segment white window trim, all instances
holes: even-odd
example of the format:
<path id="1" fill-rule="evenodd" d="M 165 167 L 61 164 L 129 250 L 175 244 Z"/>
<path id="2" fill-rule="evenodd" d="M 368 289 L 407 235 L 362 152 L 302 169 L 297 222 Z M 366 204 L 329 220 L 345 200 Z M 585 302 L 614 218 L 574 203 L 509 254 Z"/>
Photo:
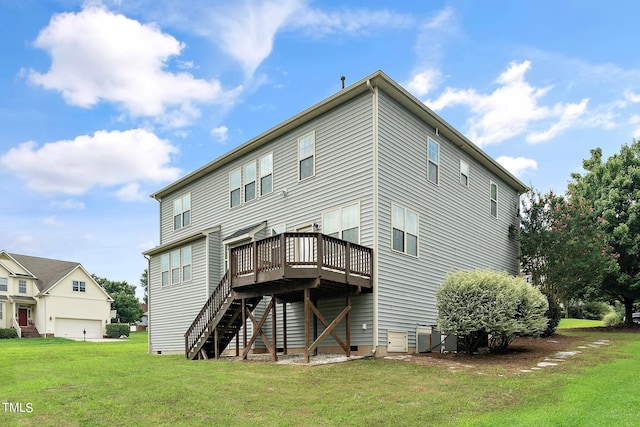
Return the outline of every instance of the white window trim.
<path id="1" fill-rule="evenodd" d="M 241 205 L 252 202 L 258 198 L 258 170 L 256 161 L 254 160 L 243 165 L 241 174 L 242 176 L 242 186 L 241 184 L 243 196 L 241 199 Z M 246 180 L 246 167 L 253 165 L 254 169 L 254 175 L 255 177 L 253 181 L 244 181 Z M 251 200 L 246 200 L 247 194 L 246 186 L 252 183 L 253 182 L 254 186 L 254 196 Z"/>
<path id="2" fill-rule="evenodd" d="M 437 141 L 430 137 L 428 137 L 427 140 L 427 181 L 435 185 L 440 186 L 440 177 L 439 179 L 440 171 L 440 159 L 441 155 L 440 150 L 440 145 Z M 437 162 L 431 160 L 429 153 L 429 149 L 430 141 L 437 145 L 438 158 Z M 435 164 L 437 168 L 436 178 L 436 182 L 431 181 L 429 178 L 429 164 L 431 163 Z"/>
<path id="3" fill-rule="evenodd" d="M 170 252 L 167 252 L 160 255 L 160 268 L 161 274 L 160 279 L 161 287 L 170 286 L 171 284 L 171 276 L 170 278 L 171 270 L 171 259 Z M 167 270 L 163 269 L 163 258 L 167 257 Z M 163 283 L 163 273 L 167 271 L 167 284 Z"/>
<path id="4" fill-rule="evenodd" d="M 339 231 L 339 239 L 343 239 L 343 233 L 344 229 L 342 225 L 342 209 L 348 207 L 356 205 L 358 206 L 358 240 L 355 244 L 360 244 L 361 240 L 362 228 L 362 221 L 361 202 L 359 199 L 358 201 L 347 203 L 328 209 L 324 210 L 321 215 L 322 219 L 322 231 L 324 234 L 325 222 L 325 214 L 338 210 L 339 212 L 339 224 L 340 222 Z"/>
<path id="5" fill-rule="evenodd" d="M 466 187 L 470 187 L 470 167 L 469 163 L 462 159 L 460 159 L 460 175 L 459 180 L 460 184 Z M 462 170 L 463 168 L 463 164 L 466 165 L 467 170 L 467 174 L 465 175 L 467 179 L 467 180 L 466 184 L 462 183 L 462 176 L 464 175 Z"/>
<path id="6" fill-rule="evenodd" d="M 304 181 L 311 178 L 315 176 L 316 172 L 316 134 L 315 130 L 308 132 L 298 138 L 297 139 L 297 155 L 298 159 L 297 166 L 297 176 L 298 182 Z M 300 141 L 305 138 L 309 136 L 309 135 L 313 135 L 313 155 L 303 158 L 300 157 Z M 300 164 L 302 160 L 309 158 L 312 157 L 313 161 L 313 173 L 309 176 L 301 179 L 300 174 Z"/>
<path id="7" fill-rule="evenodd" d="M 390 220 L 390 247 L 392 252 L 398 253 L 415 258 L 419 258 L 420 252 L 420 219 L 419 212 L 414 209 L 408 208 L 402 205 L 395 203 L 391 203 Z M 405 233 L 404 246 L 403 251 L 395 250 L 393 243 L 393 231 L 396 227 L 393 226 L 393 213 L 394 207 L 397 207 L 403 209 L 405 213 L 404 224 L 405 222 L 405 227 L 401 231 Z M 416 255 L 411 254 L 406 251 L 406 241 L 407 243 L 406 235 L 414 233 L 409 233 L 406 229 L 406 219 L 407 211 L 413 212 L 416 216 L 417 227 L 416 242 Z"/>
<path id="8" fill-rule="evenodd" d="M 82 281 L 73 280 L 72 283 L 72 291 L 75 292 L 86 293 L 86 282 Z M 76 283 L 78 288 L 77 290 L 75 289 L 76 285 Z"/>
<path id="9" fill-rule="evenodd" d="M 9 291 L 8 284 L 8 278 L 6 277 L 0 277 L 0 279 L 4 279 L 4 286 L 8 287 L 7 288 L 6 290 L 0 290 L 0 292 L 7 292 Z"/>
<path id="10" fill-rule="evenodd" d="M 192 222 L 191 207 L 192 201 L 190 192 L 182 194 L 173 200 L 173 213 L 172 218 L 174 231 L 190 226 Z M 188 195 L 189 201 L 189 209 L 187 210 L 184 209 L 184 200 Z M 180 212 L 176 215 L 175 206 L 175 202 L 180 200 Z M 184 214 L 189 211 L 189 224 L 185 225 L 184 222 Z M 175 218 L 179 215 L 180 217 L 180 226 L 176 228 Z"/>
<path id="11" fill-rule="evenodd" d="M 274 157 L 273 152 L 269 152 L 262 156 L 258 159 L 258 163 L 260 170 L 258 175 L 259 185 L 259 195 L 260 197 L 264 195 L 270 194 L 274 192 Z M 263 174 L 261 165 L 263 159 L 268 157 L 271 156 L 271 174 Z M 263 194 L 262 187 L 262 178 L 271 175 L 271 191 Z"/>
<path id="12" fill-rule="evenodd" d="M 498 184 L 493 181 L 490 181 L 490 187 L 489 194 L 490 198 L 489 209 L 490 216 L 497 219 L 498 217 L 499 205 L 498 206 L 499 194 L 499 188 Z M 492 197 L 492 188 L 495 184 L 496 192 L 496 196 L 495 201 Z M 493 202 L 495 202 L 496 208 L 496 213 L 497 214 L 493 215 L 491 209 Z"/>
<path id="13" fill-rule="evenodd" d="M 26 294 L 27 292 L 27 281 L 24 279 L 19 279 L 18 282 L 18 293 L 22 293 Z M 21 285 L 24 284 L 24 291 L 21 290 Z"/>
<path id="14" fill-rule="evenodd" d="M 193 280 L 193 245 L 185 245 L 185 246 L 174 248 L 164 253 L 160 257 L 160 269 L 161 273 L 160 278 L 161 287 L 166 287 L 177 286 L 183 283 L 187 283 Z M 183 263 L 184 251 L 185 248 L 190 248 L 191 253 L 190 256 L 190 264 Z M 190 266 L 190 274 L 191 276 L 188 280 L 184 280 L 184 267 L 188 265 Z M 168 257 L 168 270 L 162 270 L 162 257 L 166 257 Z M 173 258 L 172 254 L 177 251 L 179 260 L 177 266 L 173 266 Z M 167 284 L 162 283 L 162 272 L 168 272 L 167 278 L 168 276 Z M 173 282 L 173 270 L 178 269 L 178 282 Z"/>
<path id="15" fill-rule="evenodd" d="M 228 205 L 230 209 L 233 209 L 243 205 L 243 178 L 242 167 L 238 167 L 229 172 L 228 177 Z M 233 188 L 231 186 L 231 174 L 240 171 L 239 187 Z M 232 192 L 236 189 L 240 191 L 239 194 L 239 202 L 237 206 L 232 206 L 231 197 Z"/>

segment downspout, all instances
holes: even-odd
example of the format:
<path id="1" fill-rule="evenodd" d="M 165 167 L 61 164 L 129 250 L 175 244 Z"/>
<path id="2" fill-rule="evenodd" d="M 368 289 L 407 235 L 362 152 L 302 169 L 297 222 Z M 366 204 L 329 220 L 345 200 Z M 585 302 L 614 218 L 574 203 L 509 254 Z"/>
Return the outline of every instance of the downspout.
<path id="1" fill-rule="evenodd" d="M 147 310 L 148 314 L 147 319 L 147 324 L 148 346 L 147 353 L 149 354 L 151 351 L 151 320 L 150 310 L 151 306 L 150 301 L 151 301 L 150 294 L 151 282 L 150 277 L 151 279 L 150 257 L 146 255 L 142 255 L 147 259 L 148 268 L 147 266 Z"/>
<path id="2" fill-rule="evenodd" d="M 373 311 L 372 316 L 373 325 L 372 354 L 376 354 L 378 343 L 379 316 L 378 311 L 378 300 L 379 296 L 378 287 L 378 264 L 379 234 L 378 230 L 379 224 L 379 220 L 378 209 L 379 211 L 378 188 L 379 181 L 378 174 L 378 102 L 379 96 L 377 87 L 373 88 L 369 79 L 366 83 L 372 94 L 372 120 L 373 170 L 372 174 L 373 182 L 373 251 L 372 260 L 373 264 L 372 269 L 373 303 Z"/>

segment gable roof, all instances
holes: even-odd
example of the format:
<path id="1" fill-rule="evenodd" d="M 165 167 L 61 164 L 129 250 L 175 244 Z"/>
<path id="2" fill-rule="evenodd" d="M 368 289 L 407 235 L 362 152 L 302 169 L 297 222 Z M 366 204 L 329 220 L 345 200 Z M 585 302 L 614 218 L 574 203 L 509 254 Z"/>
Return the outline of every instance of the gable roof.
<path id="1" fill-rule="evenodd" d="M 159 201 L 165 196 L 206 175 L 232 161 L 272 141 L 290 131 L 349 101 L 358 96 L 377 87 L 409 111 L 434 128 L 435 131 L 457 145 L 469 155 L 491 171 L 513 188 L 520 193 L 527 191 L 528 187 L 487 154 L 405 89 L 383 72 L 379 70 L 292 117 L 248 141 L 225 154 L 150 195 Z"/>
<path id="2" fill-rule="evenodd" d="M 110 300 L 112 300 L 111 296 L 100 286 L 84 268 L 80 263 L 76 262 L 65 261 L 17 254 L 13 254 L 3 251 L 26 270 L 32 274 L 35 279 L 35 283 L 40 293 L 45 293 L 78 268 L 84 271 L 87 275 L 105 295 Z"/>

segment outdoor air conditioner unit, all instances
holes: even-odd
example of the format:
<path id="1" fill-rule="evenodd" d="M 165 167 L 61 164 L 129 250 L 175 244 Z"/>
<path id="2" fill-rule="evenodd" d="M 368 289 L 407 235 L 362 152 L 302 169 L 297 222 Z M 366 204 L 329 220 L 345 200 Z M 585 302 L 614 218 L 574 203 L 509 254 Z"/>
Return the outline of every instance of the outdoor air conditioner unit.
<path id="1" fill-rule="evenodd" d="M 441 352 L 441 332 L 436 329 L 435 326 L 417 325 L 416 330 L 416 353 L 425 353 L 434 351 L 437 352 Z"/>

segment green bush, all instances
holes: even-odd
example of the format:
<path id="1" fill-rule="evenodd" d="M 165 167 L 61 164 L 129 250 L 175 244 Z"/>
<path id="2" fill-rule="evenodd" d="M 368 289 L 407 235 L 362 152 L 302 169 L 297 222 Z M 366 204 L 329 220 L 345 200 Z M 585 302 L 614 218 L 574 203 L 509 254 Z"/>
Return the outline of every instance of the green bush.
<path id="1" fill-rule="evenodd" d="M 539 336 L 545 329 L 548 323 L 545 313 L 549 307 L 545 296 L 536 288 L 529 285 L 521 279 L 512 277 L 507 274 L 486 270 L 459 272 L 449 275 L 437 293 L 437 317 L 438 329 L 447 333 L 454 334 L 463 337 L 465 350 L 471 354 L 477 350 L 479 330 L 490 335 L 489 346 L 491 350 L 504 350 L 516 336 Z"/>
<path id="2" fill-rule="evenodd" d="M 16 330 L 12 328 L 0 328 L 0 339 L 5 339 L 18 338 L 18 335 Z"/>
<path id="3" fill-rule="evenodd" d="M 106 333 L 109 338 L 119 338 L 124 335 L 124 336 L 128 337 L 130 333 L 130 329 L 128 324 L 111 323 L 106 325 Z"/>
<path id="4" fill-rule="evenodd" d="M 562 309 L 560 305 L 555 298 L 551 295 L 546 295 L 549 308 L 545 314 L 545 316 L 548 320 L 547 327 L 541 335 L 543 337 L 548 337 L 553 335 L 557 329 L 561 319 L 564 314 Z"/>
<path id="5" fill-rule="evenodd" d="M 596 301 L 585 303 L 582 308 L 582 313 L 585 319 L 592 320 L 602 320 L 604 316 L 612 311 L 612 309 L 610 305 L 604 302 Z"/>
<path id="6" fill-rule="evenodd" d="M 624 320 L 624 315 L 620 313 L 615 311 L 612 311 L 608 313 L 602 319 L 605 326 L 617 326 L 622 324 Z"/>

